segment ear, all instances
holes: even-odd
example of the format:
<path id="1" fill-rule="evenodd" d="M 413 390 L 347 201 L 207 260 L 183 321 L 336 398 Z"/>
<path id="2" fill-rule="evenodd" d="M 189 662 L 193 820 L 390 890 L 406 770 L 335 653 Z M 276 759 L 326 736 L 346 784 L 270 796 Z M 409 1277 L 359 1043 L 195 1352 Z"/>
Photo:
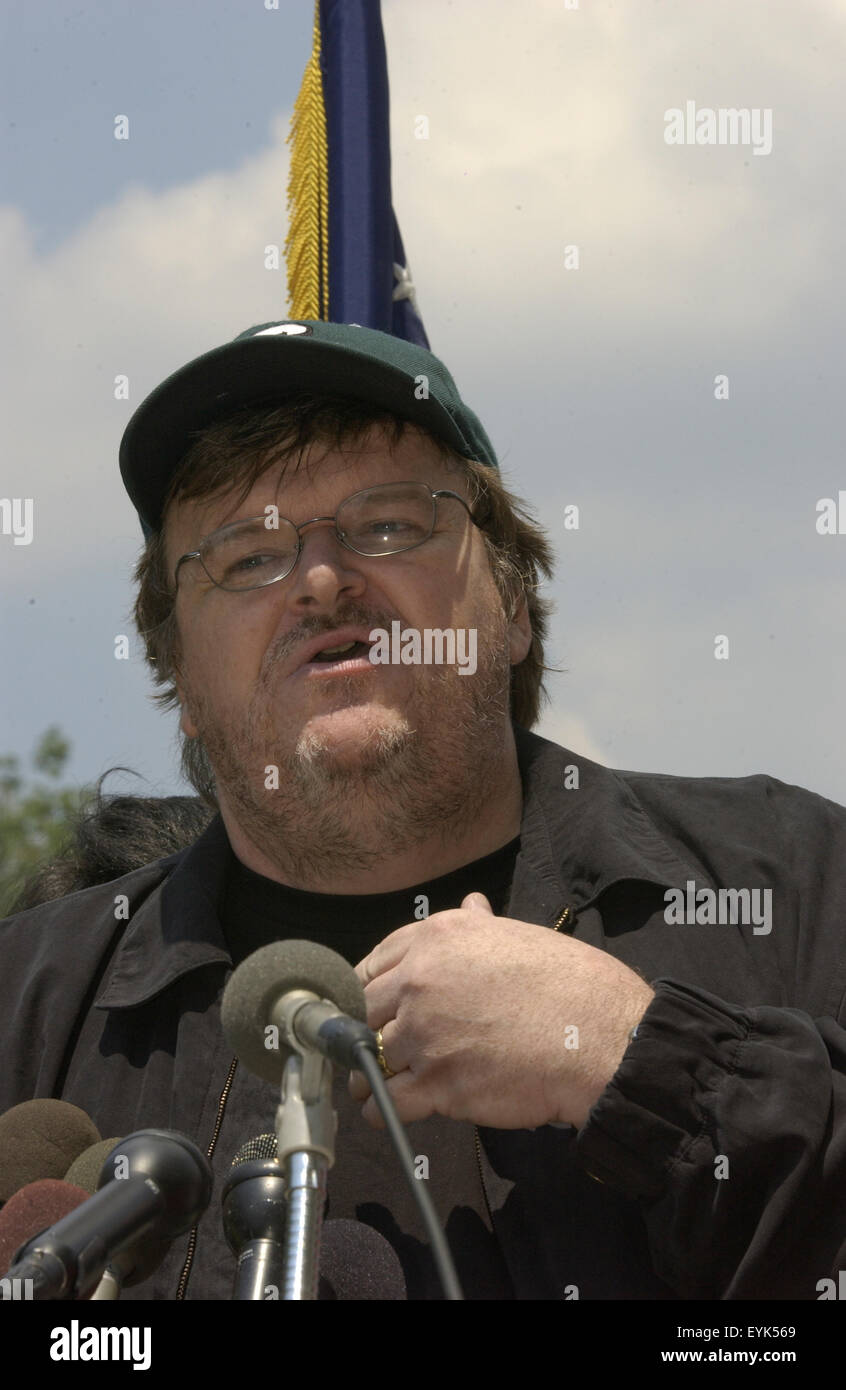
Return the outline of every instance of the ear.
<path id="1" fill-rule="evenodd" d="M 519 665 L 527 656 L 531 646 L 533 636 L 525 596 L 522 596 L 511 620 L 509 628 L 510 660 L 512 665 Z"/>
<path id="2" fill-rule="evenodd" d="M 187 737 L 192 738 L 197 737 L 199 732 L 188 711 L 187 706 L 183 705 L 181 710 L 180 719 L 180 728 Z"/>
<path id="3" fill-rule="evenodd" d="M 180 714 L 179 727 L 188 738 L 198 737 L 199 731 L 192 717 L 186 689 L 178 676 L 173 676 L 180 703 Z"/>

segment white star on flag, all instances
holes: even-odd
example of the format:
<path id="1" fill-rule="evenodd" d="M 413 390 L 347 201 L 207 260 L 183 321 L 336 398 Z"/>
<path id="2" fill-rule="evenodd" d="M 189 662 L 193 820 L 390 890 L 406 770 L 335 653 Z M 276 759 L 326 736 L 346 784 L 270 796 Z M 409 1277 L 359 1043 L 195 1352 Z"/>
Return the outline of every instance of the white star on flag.
<path id="1" fill-rule="evenodd" d="M 415 311 L 419 313 L 414 286 L 408 266 L 402 266 L 394 261 L 393 268 L 396 284 L 393 290 L 392 298 L 395 302 L 404 299 L 409 299 Z"/>

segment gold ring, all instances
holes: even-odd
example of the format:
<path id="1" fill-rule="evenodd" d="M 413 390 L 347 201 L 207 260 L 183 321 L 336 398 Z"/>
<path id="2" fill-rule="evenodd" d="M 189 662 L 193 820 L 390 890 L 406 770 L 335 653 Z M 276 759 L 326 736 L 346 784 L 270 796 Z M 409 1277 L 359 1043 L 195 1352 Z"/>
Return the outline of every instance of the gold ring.
<path id="1" fill-rule="evenodd" d="M 381 1028 L 375 1031 L 377 1047 L 377 1056 L 380 1067 L 385 1077 L 389 1079 L 397 1075 L 389 1066 L 385 1058 L 383 1041 Z"/>

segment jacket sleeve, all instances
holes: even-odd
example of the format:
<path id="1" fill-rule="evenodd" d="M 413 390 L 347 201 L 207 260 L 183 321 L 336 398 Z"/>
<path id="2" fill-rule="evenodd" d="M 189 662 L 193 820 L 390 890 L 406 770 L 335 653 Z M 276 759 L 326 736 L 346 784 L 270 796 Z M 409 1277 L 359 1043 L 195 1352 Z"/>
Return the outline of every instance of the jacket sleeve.
<path id="1" fill-rule="evenodd" d="M 846 1265 L 846 810 L 822 798 L 767 778 L 767 848 L 776 850 L 781 869 L 773 891 L 791 903 L 789 918 L 779 929 L 781 996 L 772 1007 L 731 1002 L 684 980 L 662 978 L 652 981 L 656 993 L 614 1077 L 596 1103 L 576 1142 L 580 1160 L 591 1174 L 642 1205 L 656 1272 L 683 1298 L 773 1299 L 837 1297 L 838 1274 Z"/>
<path id="2" fill-rule="evenodd" d="M 818 1299 L 846 1265 L 846 1032 L 829 1017 L 815 1021 L 797 1009 L 737 1008 L 707 992 L 673 980 L 657 980 L 655 995 L 615 1076 L 595 1106 L 577 1141 L 581 1161 L 591 1174 L 642 1205 L 656 1273 L 684 1298 Z"/>

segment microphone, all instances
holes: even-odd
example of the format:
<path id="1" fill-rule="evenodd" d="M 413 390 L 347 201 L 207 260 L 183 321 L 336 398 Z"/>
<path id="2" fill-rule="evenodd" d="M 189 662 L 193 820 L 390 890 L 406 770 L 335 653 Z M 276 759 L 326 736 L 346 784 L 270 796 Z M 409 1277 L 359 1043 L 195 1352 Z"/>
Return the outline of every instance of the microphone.
<path id="1" fill-rule="evenodd" d="M 337 1119 L 331 1101 L 332 1060 L 353 1066 L 353 1049 L 364 1044 L 376 1051 L 375 1039 L 367 1027 L 363 988 L 350 964 L 334 952 L 311 941 L 277 941 L 257 950 L 239 965 L 226 984 L 221 1004 L 221 1022 L 230 1046 L 248 1070 L 281 1087 L 281 1098 L 276 1117 L 279 1166 L 283 1175 L 282 1195 L 286 1197 L 281 1262 L 284 1300 L 317 1298 L 319 1242 L 328 1169 L 334 1161 L 334 1144 Z M 245 1177 L 245 1193 L 234 1201 L 246 1203 L 250 1190 Z M 251 1181 L 259 1183 L 270 1175 L 256 1172 Z M 264 1254 L 271 1263 L 272 1249 L 264 1245 Z"/>
<path id="2" fill-rule="evenodd" d="M 285 1276 L 283 1242 L 287 1193 L 287 1182 L 283 1166 L 276 1160 L 277 1138 L 272 1134 L 265 1134 L 246 1142 L 233 1159 L 230 1174 L 223 1191 L 223 1226 L 227 1241 L 237 1260 L 233 1300 L 265 1300 L 268 1288 L 275 1288 L 277 1298 Z"/>
<path id="3" fill-rule="evenodd" d="M 351 1301 L 402 1301 L 408 1299 L 406 1281 L 399 1257 L 388 1241 L 375 1229 L 359 1221 L 348 1219 L 332 1219 L 323 1225 L 320 1255 L 320 1279 L 318 1296 L 320 1300 Z"/>
<path id="4" fill-rule="evenodd" d="M 285 1209 L 285 1180 L 283 1168 L 276 1160 L 277 1136 L 267 1133 L 246 1142 L 236 1155 L 223 1194 L 223 1223 L 227 1240 L 238 1261 L 233 1296 L 234 1300 L 267 1300 L 271 1288 L 279 1298 L 285 1269 L 282 1241 Z M 318 1299 L 324 1301 L 407 1300 L 407 1289 L 403 1269 L 395 1250 L 376 1229 L 355 1220 L 334 1219 L 323 1224 L 320 1245 Z"/>
<path id="5" fill-rule="evenodd" d="M 51 1178 L 38 1180 L 24 1186 L 10 1198 L 0 1213 L 0 1274 L 5 1275 L 13 1261 L 16 1252 L 27 1242 L 50 1226 L 59 1221 L 88 1199 L 88 1193 L 81 1187 Z"/>
<path id="6" fill-rule="evenodd" d="M 281 1103 L 277 1111 L 278 1162 L 283 1165 L 289 1193 L 285 1221 L 286 1299 L 317 1298 L 319 1232 L 326 1189 L 326 1170 L 334 1160 L 334 1141 L 337 1118 L 331 1106 L 331 1070 L 324 1058 L 366 1073 L 429 1235 L 433 1254 L 448 1300 L 463 1298 L 449 1250 L 425 1185 L 415 1181 L 413 1155 L 379 1071 L 376 1037 L 366 1025 L 364 990 L 354 970 L 342 957 L 313 941 L 277 941 L 261 948 L 241 962 L 228 981 L 221 1002 L 221 1020 L 228 1042 L 246 1068 L 263 1079 L 281 1085 Z"/>
<path id="7" fill-rule="evenodd" d="M 340 955 L 312 941 L 292 940 L 273 942 L 249 955 L 234 971 L 224 990 L 221 1007 L 221 1023 L 231 1047 L 247 1069 L 267 1081 L 279 1083 L 292 1050 L 316 1049 L 331 1060 L 351 1069 L 356 1066 L 352 1048 L 363 1040 L 376 1052 L 375 1038 L 366 1025 L 366 1008 L 363 988 L 353 968 Z"/>
<path id="8" fill-rule="evenodd" d="M 64 1175 L 64 1181 L 71 1183 L 83 1188 L 91 1195 L 95 1192 L 100 1184 L 100 1178 L 104 1163 L 114 1149 L 122 1142 L 118 1137 L 101 1140 L 85 1149 L 73 1162 Z"/>
<path id="9" fill-rule="evenodd" d="M 6 1111 L 0 1118 L 0 1202 L 4 1202 L 20 1189 L 41 1179 L 62 1179 L 73 1162 L 85 1149 L 100 1140 L 100 1134 L 87 1114 L 78 1107 L 65 1101 L 51 1098 L 42 1098 L 22 1102 Z"/>
<path id="10" fill-rule="evenodd" d="M 121 1289 L 142 1283 L 155 1272 L 167 1254 L 170 1241 L 159 1242 L 145 1241 L 121 1253 L 106 1269 L 98 1286 L 90 1296 L 95 1301 L 119 1298 Z M 92 1195 L 113 1176 L 109 1167 L 104 1177 L 104 1165 L 114 1149 L 124 1143 L 119 1137 L 102 1140 L 86 1149 L 74 1160 L 64 1178 L 65 1183 L 72 1184 Z M 35 1234 L 44 1227 L 33 1228 L 30 1234 Z"/>
<path id="11" fill-rule="evenodd" d="M 208 1205 L 213 1184 L 210 1163 L 190 1140 L 171 1131 L 147 1130 L 131 1134 L 115 1148 L 103 1168 L 99 1190 L 76 1209 L 18 1250 L 9 1276 L 32 1279 L 35 1299 L 84 1298 L 94 1290 L 108 1265 L 117 1271 L 117 1279 L 136 1274 L 141 1261 L 145 1271 L 135 1282 L 148 1276 L 149 1242 L 155 1244 L 155 1264 L 162 1255 L 162 1247 L 191 1228 Z"/>

